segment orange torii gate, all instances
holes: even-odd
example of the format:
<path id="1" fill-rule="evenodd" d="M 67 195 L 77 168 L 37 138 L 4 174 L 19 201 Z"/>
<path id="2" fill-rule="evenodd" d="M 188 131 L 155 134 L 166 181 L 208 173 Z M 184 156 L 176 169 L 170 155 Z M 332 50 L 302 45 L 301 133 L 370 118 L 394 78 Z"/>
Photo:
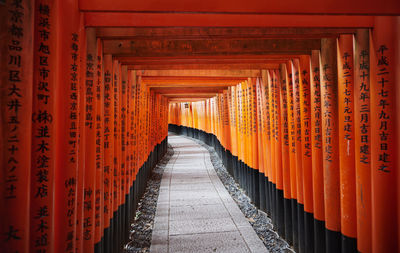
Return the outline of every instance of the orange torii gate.
<path id="1" fill-rule="evenodd" d="M 1 249 L 7 252 L 119 252 L 128 237 L 129 225 L 152 169 L 166 151 L 168 129 L 198 138 L 215 147 L 228 170 L 246 191 L 256 206 L 271 216 L 278 232 L 300 252 L 399 252 L 400 231 L 399 114 L 400 102 L 399 52 L 399 1 L 390 0 L 384 5 L 371 1 L 325 3 L 315 0 L 306 5 L 293 0 L 283 10 L 277 4 L 251 0 L 246 4 L 222 2 L 218 7 L 213 1 L 206 0 L 199 11 L 196 6 L 175 1 L 170 6 L 163 3 L 150 10 L 147 4 L 127 1 L 4 0 L 0 2 L 0 66 L 1 78 L 0 121 Z"/>

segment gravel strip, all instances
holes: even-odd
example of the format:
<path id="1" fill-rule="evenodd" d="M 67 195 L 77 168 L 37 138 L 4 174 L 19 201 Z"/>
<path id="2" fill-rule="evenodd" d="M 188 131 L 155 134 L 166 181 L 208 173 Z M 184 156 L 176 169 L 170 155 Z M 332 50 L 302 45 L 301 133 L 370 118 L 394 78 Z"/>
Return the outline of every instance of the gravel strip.
<path id="1" fill-rule="evenodd" d="M 130 235 L 129 237 L 130 241 L 125 245 L 125 252 L 130 253 L 144 253 L 150 252 L 150 247 L 152 238 L 152 234 L 154 223 L 154 219 L 156 211 L 160 185 L 162 177 L 165 167 L 168 163 L 174 153 L 172 146 L 168 144 L 168 149 L 166 154 L 155 167 L 152 172 L 152 177 L 148 180 L 145 192 L 143 196 L 139 202 L 134 221 L 131 225 Z"/>
<path id="2" fill-rule="evenodd" d="M 275 231 L 271 220 L 266 213 L 260 210 L 252 204 L 250 198 L 246 195 L 245 191 L 241 189 L 239 185 L 229 173 L 224 166 L 221 160 L 214 149 L 214 148 L 207 145 L 202 141 L 189 137 L 183 136 L 192 140 L 206 148 L 210 154 L 211 161 L 216 172 L 225 187 L 239 207 L 259 237 L 263 242 L 269 252 L 276 253 L 293 253 L 295 252 L 285 240 Z"/>

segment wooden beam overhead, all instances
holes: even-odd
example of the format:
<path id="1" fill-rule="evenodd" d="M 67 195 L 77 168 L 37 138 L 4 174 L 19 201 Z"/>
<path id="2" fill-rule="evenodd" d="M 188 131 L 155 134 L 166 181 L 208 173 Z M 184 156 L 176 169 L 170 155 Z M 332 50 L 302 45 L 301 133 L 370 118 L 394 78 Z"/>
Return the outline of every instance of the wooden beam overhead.
<path id="1" fill-rule="evenodd" d="M 192 102 L 196 102 L 203 101 L 209 98 L 168 98 L 168 102 L 171 103 L 179 103 Z"/>
<path id="2" fill-rule="evenodd" d="M 268 14 L 264 15 L 254 14 L 213 13 L 176 13 L 176 11 L 169 13 L 147 13 L 127 12 L 125 9 L 124 12 L 112 12 L 108 11 L 104 12 L 99 11 L 93 12 L 87 12 L 84 14 L 85 26 L 90 27 L 297 27 L 332 28 L 336 27 L 341 28 L 369 28 L 373 27 L 374 21 L 374 16 L 354 15 L 349 16 L 337 15 L 305 15 L 297 14 L 293 15 L 275 14 Z M 281 5 L 285 7 L 290 6 L 286 3 Z M 261 0 L 265 3 L 270 3 L 270 1 Z M 231 5 L 232 1 L 226 4 Z M 389 0 L 393 2 L 399 0 Z M 188 5 L 183 3 L 182 6 Z M 335 1 L 331 1 L 338 5 Z M 299 3 L 304 3 L 296 0 Z M 110 1 L 111 5 L 114 2 Z"/>
<path id="3" fill-rule="evenodd" d="M 138 71 L 138 75 L 141 75 L 142 77 L 146 76 L 171 77 L 169 76 L 177 77 L 181 76 L 186 77 L 240 77 L 244 78 L 249 77 L 261 77 L 261 70 L 242 69 L 244 70 L 218 70 L 214 69 L 210 70 L 198 69 L 196 70 L 146 70 Z"/>
<path id="4" fill-rule="evenodd" d="M 234 39 L 220 40 L 213 39 L 209 40 L 104 40 L 104 53 L 116 56 L 156 57 L 187 56 L 228 55 L 243 55 L 294 54 L 310 54 L 312 50 L 320 49 L 320 39 Z"/>
<path id="5" fill-rule="evenodd" d="M 266 27 L 232 27 L 228 28 L 220 27 L 154 27 L 150 28 L 142 27 L 100 27 L 96 29 L 96 36 L 105 40 L 137 39 L 135 40 L 156 39 L 180 39 L 184 40 L 193 39 L 222 39 L 259 38 L 313 38 L 336 37 L 340 34 L 354 34 L 357 30 L 353 28 L 300 28 L 296 27 L 292 28 Z"/>
<path id="6" fill-rule="evenodd" d="M 400 6 L 397 0 L 387 0 L 383 3 L 375 0 L 354 0 L 350 1 L 346 0 L 324 1 L 316 0 L 301 1 L 295 0 L 287 0 L 283 3 L 279 1 L 251 0 L 241 1 L 215 0 L 204 0 L 200 2 L 196 2 L 184 0 L 179 0 L 161 1 L 157 0 L 137 1 L 115 0 L 111 1 L 107 0 L 79 0 L 79 8 L 84 11 L 106 11 L 139 12 L 147 13 L 151 12 L 156 13 L 224 13 L 251 14 L 314 14 L 353 14 L 362 14 L 389 15 L 400 14 Z"/>
<path id="7" fill-rule="evenodd" d="M 204 93 L 194 94 L 186 93 L 188 94 L 174 93 L 165 93 L 161 95 L 168 97 L 181 98 L 206 98 L 215 96 L 218 93 Z"/>
<path id="8" fill-rule="evenodd" d="M 279 69 L 280 63 L 248 63 L 244 64 L 173 64 L 167 65 L 163 64 L 141 65 L 127 65 L 129 70 L 216 70 L 214 69 L 223 70 L 245 70 L 258 69 L 256 70 L 263 69 Z"/>
<path id="9" fill-rule="evenodd" d="M 186 82 L 184 83 L 145 83 L 146 86 L 150 88 L 176 88 L 195 87 L 207 87 L 214 88 L 227 87 L 239 84 L 241 82 L 222 83 L 194 83 Z"/>
<path id="10" fill-rule="evenodd" d="M 205 93 L 203 94 L 161 94 L 164 96 L 170 98 L 179 98 L 183 99 L 192 98 L 203 98 L 201 99 L 211 98 L 217 95 L 216 94 L 216 93 L 213 94 L 209 93 Z"/>
<path id="11" fill-rule="evenodd" d="M 231 77 L 233 78 L 225 77 L 203 77 L 205 76 L 199 77 L 194 76 L 192 77 L 175 77 L 171 76 L 161 77 L 153 76 L 155 77 L 144 76 L 146 77 L 142 77 L 142 82 L 150 87 L 179 87 L 179 86 L 183 87 L 187 86 L 191 87 L 195 86 L 199 87 L 214 86 L 227 86 L 236 85 L 241 82 L 248 78 Z"/>
<path id="12" fill-rule="evenodd" d="M 157 87 L 159 88 L 151 88 L 150 90 L 155 92 L 159 94 L 193 94 L 216 93 L 221 93 L 227 87 L 217 87 L 219 88 L 211 87 L 195 87 L 175 88 L 171 88 L 173 87 L 167 88 L 163 88 Z"/>

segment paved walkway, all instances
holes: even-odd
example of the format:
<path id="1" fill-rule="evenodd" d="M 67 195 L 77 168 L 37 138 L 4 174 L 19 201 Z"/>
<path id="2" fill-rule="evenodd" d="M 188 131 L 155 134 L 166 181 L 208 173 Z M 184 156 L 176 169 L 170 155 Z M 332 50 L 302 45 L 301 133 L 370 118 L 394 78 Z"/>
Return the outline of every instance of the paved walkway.
<path id="1" fill-rule="evenodd" d="M 165 252 L 171 253 L 186 252 L 224 252 L 229 253 L 250 252 L 261 253 L 267 251 L 262 242 L 258 237 L 255 232 L 225 188 L 218 177 L 213 167 L 207 150 L 193 141 L 184 137 L 170 134 L 169 141 L 175 152 L 167 165 L 162 178 L 155 219 L 150 252 L 154 253 Z"/>

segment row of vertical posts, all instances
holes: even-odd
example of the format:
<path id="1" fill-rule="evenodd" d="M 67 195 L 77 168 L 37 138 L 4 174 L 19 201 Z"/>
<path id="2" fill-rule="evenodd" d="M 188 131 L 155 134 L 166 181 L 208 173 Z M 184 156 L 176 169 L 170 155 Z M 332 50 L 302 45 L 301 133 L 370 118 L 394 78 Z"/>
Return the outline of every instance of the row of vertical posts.
<path id="1" fill-rule="evenodd" d="M 138 75 L 110 55 L 103 55 L 102 41 L 97 39 L 94 28 L 84 28 L 82 15 L 78 9 L 78 1 L 30 0 L 8 0 L 0 4 L 1 22 L 1 97 L 0 101 L 1 115 L 0 153 L 1 203 L 1 226 L 0 247 L 2 252 L 120 252 L 129 235 L 129 224 L 133 220 L 136 206 L 152 169 L 166 151 L 168 130 L 167 126 L 168 100 L 150 91 L 142 82 Z"/>
<path id="2" fill-rule="evenodd" d="M 302 55 L 282 64 L 279 69 L 263 70 L 260 78 L 251 78 L 228 89 L 215 97 L 201 102 L 173 103 L 169 105 L 169 130 L 201 139 L 214 147 L 228 170 L 245 190 L 256 206 L 269 214 L 279 234 L 292 244 L 297 252 L 399 252 L 399 185 L 398 161 L 399 151 L 398 112 L 400 83 L 399 72 L 399 23 L 398 18 L 375 18 L 374 30 L 359 30 L 353 35 L 341 35 L 337 38 L 321 38 L 321 50 L 315 50 L 309 55 Z"/>

